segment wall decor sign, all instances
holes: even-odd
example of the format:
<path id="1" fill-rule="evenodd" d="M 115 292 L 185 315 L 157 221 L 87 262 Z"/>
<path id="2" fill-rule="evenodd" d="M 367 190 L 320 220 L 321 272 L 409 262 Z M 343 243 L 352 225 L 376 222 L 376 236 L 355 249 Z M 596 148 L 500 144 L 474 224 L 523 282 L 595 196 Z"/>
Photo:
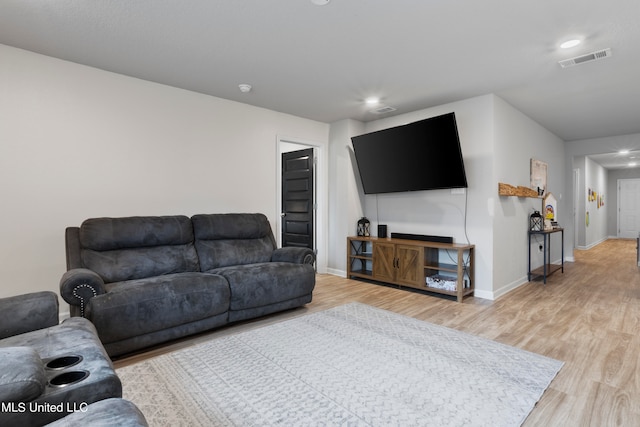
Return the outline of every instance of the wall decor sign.
<path id="1" fill-rule="evenodd" d="M 530 165 L 530 187 L 535 190 L 537 190 L 539 196 L 543 196 L 545 194 L 547 187 L 547 171 L 548 167 L 547 163 L 537 160 L 532 158 Z"/>

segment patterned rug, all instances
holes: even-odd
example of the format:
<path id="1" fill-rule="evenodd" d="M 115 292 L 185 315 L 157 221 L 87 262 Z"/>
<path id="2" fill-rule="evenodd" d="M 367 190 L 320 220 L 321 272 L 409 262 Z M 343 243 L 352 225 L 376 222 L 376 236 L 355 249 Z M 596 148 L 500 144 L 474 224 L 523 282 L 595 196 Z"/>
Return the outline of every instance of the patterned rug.
<path id="1" fill-rule="evenodd" d="M 141 409 L 151 426 L 507 426 L 520 426 L 562 366 L 562 362 L 471 335 L 358 303 L 353 303 L 303 316 L 253 330 L 219 338 L 116 370 L 123 383 L 125 398 L 131 400 Z"/>

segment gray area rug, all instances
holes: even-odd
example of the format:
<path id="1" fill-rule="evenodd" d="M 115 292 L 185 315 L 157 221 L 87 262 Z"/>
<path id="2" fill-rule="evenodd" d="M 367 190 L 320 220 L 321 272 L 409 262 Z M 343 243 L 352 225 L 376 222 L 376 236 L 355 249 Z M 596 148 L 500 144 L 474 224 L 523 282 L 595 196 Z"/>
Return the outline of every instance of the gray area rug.
<path id="1" fill-rule="evenodd" d="M 125 398 L 134 402 L 143 412 L 151 426 L 512 426 L 520 426 L 562 366 L 562 362 L 478 337 L 358 303 L 353 303 L 303 316 L 253 330 L 219 338 L 116 370 L 123 383 Z"/>

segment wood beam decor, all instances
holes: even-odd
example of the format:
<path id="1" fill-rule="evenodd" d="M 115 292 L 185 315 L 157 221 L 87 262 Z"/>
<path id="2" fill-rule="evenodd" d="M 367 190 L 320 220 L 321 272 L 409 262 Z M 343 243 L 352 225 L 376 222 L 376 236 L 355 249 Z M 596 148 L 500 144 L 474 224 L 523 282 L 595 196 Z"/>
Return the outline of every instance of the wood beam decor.
<path id="1" fill-rule="evenodd" d="M 498 182 L 498 192 L 499 196 L 513 196 L 520 197 L 539 198 L 538 192 L 535 190 L 528 187 L 522 186 L 515 186 L 508 184 Z"/>

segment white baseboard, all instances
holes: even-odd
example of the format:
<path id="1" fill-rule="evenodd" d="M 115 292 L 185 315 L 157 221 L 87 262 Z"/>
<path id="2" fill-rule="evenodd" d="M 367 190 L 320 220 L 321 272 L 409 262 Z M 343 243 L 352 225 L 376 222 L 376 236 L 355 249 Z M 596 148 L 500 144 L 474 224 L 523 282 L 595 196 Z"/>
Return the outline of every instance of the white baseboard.
<path id="1" fill-rule="evenodd" d="M 610 238 L 606 237 L 594 243 L 590 244 L 586 246 L 577 246 L 576 249 L 583 250 L 588 250 L 600 244 L 609 239 Z"/>
<path id="2" fill-rule="evenodd" d="M 528 279 L 526 275 L 514 281 L 505 285 L 493 292 L 494 300 L 510 292 L 527 283 L 528 283 Z M 476 292 L 477 294 L 477 289 Z"/>
<path id="3" fill-rule="evenodd" d="M 327 274 L 338 276 L 343 278 L 347 278 L 346 271 L 340 270 L 339 269 L 327 268 Z"/>

